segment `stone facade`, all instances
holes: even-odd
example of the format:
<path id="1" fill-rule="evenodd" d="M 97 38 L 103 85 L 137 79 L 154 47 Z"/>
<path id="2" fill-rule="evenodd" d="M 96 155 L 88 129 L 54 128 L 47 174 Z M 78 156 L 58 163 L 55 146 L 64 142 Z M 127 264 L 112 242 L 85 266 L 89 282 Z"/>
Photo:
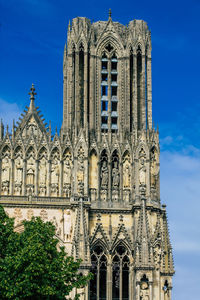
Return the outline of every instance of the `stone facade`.
<path id="1" fill-rule="evenodd" d="M 52 221 L 56 228 L 56 235 L 60 245 L 64 245 L 69 255 L 82 259 L 81 272 L 86 274 L 90 269 L 95 275 L 90 285 L 82 291 L 82 299 L 101 300 L 105 299 L 164 300 L 171 300 L 172 278 L 174 273 L 172 251 L 169 237 L 165 205 L 160 204 L 159 133 L 152 126 L 151 48 L 151 35 L 146 23 L 140 20 L 131 21 L 127 26 L 112 21 L 111 14 L 108 20 L 91 23 L 88 18 L 76 17 L 68 27 L 67 44 L 64 50 L 63 124 L 59 135 L 51 133 L 51 126 L 44 123 L 38 107 L 35 106 L 35 90 L 33 85 L 30 92 L 30 105 L 24 111 L 17 125 L 13 125 L 12 135 L 0 125 L 0 202 L 11 217 L 15 217 L 16 230 L 20 230 L 22 220 L 29 219 L 33 216 L 39 216 L 45 221 Z"/>

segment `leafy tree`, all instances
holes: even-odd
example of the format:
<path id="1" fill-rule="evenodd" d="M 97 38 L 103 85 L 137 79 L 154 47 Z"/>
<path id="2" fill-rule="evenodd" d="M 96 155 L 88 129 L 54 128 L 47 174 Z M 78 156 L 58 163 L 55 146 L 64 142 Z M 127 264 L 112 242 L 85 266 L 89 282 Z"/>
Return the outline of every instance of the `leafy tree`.
<path id="1" fill-rule="evenodd" d="M 81 261 L 74 261 L 73 257 L 67 256 L 63 246 L 59 248 L 58 241 L 55 237 L 55 228 L 50 221 L 45 223 L 39 218 L 34 218 L 30 221 L 23 221 L 24 229 L 22 233 L 17 233 L 13 231 L 13 220 L 6 215 L 4 210 L 0 207 L 0 255 L 0 291 L 1 299 L 11 299 L 15 300 L 22 299 L 46 299 L 54 300 L 65 299 L 73 288 L 80 288 L 86 285 L 91 277 L 91 274 L 84 276 L 78 272 Z M 79 299 L 78 293 L 74 299 Z"/>

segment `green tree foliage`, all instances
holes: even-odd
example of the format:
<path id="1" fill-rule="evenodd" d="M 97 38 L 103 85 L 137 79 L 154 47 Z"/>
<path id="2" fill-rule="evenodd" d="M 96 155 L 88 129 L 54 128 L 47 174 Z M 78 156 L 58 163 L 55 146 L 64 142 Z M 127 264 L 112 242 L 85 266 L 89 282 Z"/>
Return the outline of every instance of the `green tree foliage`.
<path id="1" fill-rule="evenodd" d="M 9 218 L 2 207 L 0 205 L 0 295 L 0 299 L 11 299 L 15 300 L 22 299 L 50 299 L 54 300 L 65 299 L 73 288 L 80 288 L 85 286 L 92 275 L 84 276 L 78 272 L 81 261 L 74 261 L 73 257 L 67 256 L 64 247 L 58 247 L 58 241 L 55 237 L 55 228 L 50 221 L 45 223 L 39 218 L 34 218 L 30 221 L 23 221 L 24 229 L 22 233 L 18 233 L 14 232 L 14 224 L 13 219 Z M 78 293 L 74 299 L 79 299 Z"/>

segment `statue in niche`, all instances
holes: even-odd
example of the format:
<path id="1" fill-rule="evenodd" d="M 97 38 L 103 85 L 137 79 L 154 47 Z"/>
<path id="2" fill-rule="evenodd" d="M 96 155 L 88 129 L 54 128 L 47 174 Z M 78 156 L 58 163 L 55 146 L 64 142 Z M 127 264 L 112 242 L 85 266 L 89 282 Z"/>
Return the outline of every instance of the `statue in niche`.
<path id="1" fill-rule="evenodd" d="M 10 160 L 8 156 L 6 155 L 2 160 L 2 179 L 3 183 L 5 181 L 9 181 L 10 177 Z"/>
<path id="2" fill-rule="evenodd" d="M 34 215 L 34 213 L 33 209 L 28 209 L 27 214 L 27 219 L 30 221 Z"/>
<path id="3" fill-rule="evenodd" d="M 44 157 L 40 160 L 39 169 L 39 180 L 40 184 L 46 184 L 47 174 L 47 165 L 45 157 Z"/>
<path id="4" fill-rule="evenodd" d="M 78 152 L 78 163 L 77 180 L 78 185 L 77 188 L 78 194 L 82 195 L 84 192 L 84 151 L 82 147 L 81 147 Z"/>
<path id="5" fill-rule="evenodd" d="M 123 188 L 128 189 L 130 188 L 131 175 L 130 168 L 130 160 L 129 156 L 126 156 L 123 163 Z"/>
<path id="6" fill-rule="evenodd" d="M 154 249 L 154 260 L 156 268 L 156 270 L 159 270 L 161 259 L 161 249 L 159 244 L 157 244 Z"/>
<path id="7" fill-rule="evenodd" d="M 39 192 L 40 196 L 45 196 L 46 194 L 46 188 L 47 172 L 47 167 L 46 158 L 44 157 L 42 157 L 41 161 L 40 159 L 39 168 Z"/>
<path id="8" fill-rule="evenodd" d="M 146 185 L 146 156 L 144 151 L 143 148 L 140 152 L 139 159 L 139 184 L 142 185 Z"/>
<path id="9" fill-rule="evenodd" d="M 71 213 L 69 209 L 65 210 L 64 209 L 64 214 L 63 218 L 64 224 L 64 241 L 70 241 L 71 239 L 72 230 L 71 217 Z"/>
<path id="10" fill-rule="evenodd" d="M 57 195 L 58 191 L 59 179 L 59 166 L 57 158 L 56 158 L 52 161 L 51 170 L 51 191 L 53 195 Z"/>
<path id="11" fill-rule="evenodd" d="M 151 168 L 151 187 L 156 188 L 157 183 L 158 179 L 159 167 L 158 169 L 157 162 L 157 158 L 156 151 L 153 149 L 151 152 L 150 158 Z"/>
<path id="12" fill-rule="evenodd" d="M 72 164 L 71 157 L 71 153 L 68 152 L 66 155 L 66 159 L 64 160 L 63 175 L 63 191 L 66 196 L 69 197 L 71 196 L 71 162 Z"/>
<path id="13" fill-rule="evenodd" d="M 15 195 L 21 195 L 22 188 L 23 172 L 23 162 L 21 157 L 19 155 L 15 161 L 15 167 L 14 176 L 15 180 L 14 185 L 14 191 Z"/>
<path id="14" fill-rule="evenodd" d="M 112 171 L 112 177 L 113 181 L 112 182 L 113 184 L 113 188 L 118 188 L 119 186 L 120 179 L 119 175 L 118 162 L 116 161 L 114 161 L 114 165 Z"/>
<path id="15" fill-rule="evenodd" d="M 23 166 L 23 162 L 21 157 L 18 157 L 15 161 L 15 183 L 22 183 Z"/>
<path id="16" fill-rule="evenodd" d="M 35 162 L 32 156 L 31 156 L 27 162 L 27 185 L 34 185 L 35 171 Z"/>
<path id="17" fill-rule="evenodd" d="M 58 184 L 59 180 L 59 167 L 57 159 L 56 159 L 52 161 L 51 172 L 51 183 L 54 184 Z"/>
<path id="18" fill-rule="evenodd" d="M 40 218 L 41 216 L 42 221 L 46 221 L 48 218 L 48 214 L 46 210 L 44 209 L 42 209 L 40 213 Z"/>
<path id="19" fill-rule="evenodd" d="M 23 218 L 22 212 L 20 208 L 15 208 L 14 212 L 15 224 L 16 226 L 20 224 L 21 222 L 22 216 Z"/>
<path id="20" fill-rule="evenodd" d="M 140 300 L 149 300 L 149 286 L 148 282 L 144 281 L 142 281 L 140 285 Z"/>
<path id="21" fill-rule="evenodd" d="M 103 189 L 107 189 L 108 185 L 108 171 L 107 162 L 105 159 L 102 164 L 101 173 L 101 186 Z"/>

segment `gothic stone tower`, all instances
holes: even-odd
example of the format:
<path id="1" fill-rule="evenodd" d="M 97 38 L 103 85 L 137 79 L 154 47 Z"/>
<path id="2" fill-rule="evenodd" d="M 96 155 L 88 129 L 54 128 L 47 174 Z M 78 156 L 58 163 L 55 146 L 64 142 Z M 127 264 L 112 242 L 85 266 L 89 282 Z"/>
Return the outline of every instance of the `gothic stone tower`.
<path id="1" fill-rule="evenodd" d="M 152 126 L 151 48 L 151 35 L 146 23 L 140 20 L 131 21 L 127 26 L 112 21 L 111 14 L 108 20 L 91 23 L 88 18 L 76 17 L 68 27 L 67 44 L 64 50 L 63 122 L 60 134 L 51 135 L 51 126 L 46 127 L 39 110 L 35 105 L 35 90 L 33 85 L 30 94 L 30 103 L 17 125 L 13 125 L 12 134 L 4 133 L 3 123 L 0 128 L 0 203 L 3 204 L 8 214 L 15 217 L 16 230 L 21 230 L 21 221 L 39 215 L 44 220 L 51 220 L 57 228 L 56 233 L 60 245 L 64 245 L 69 254 L 82 259 L 81 273 L 93 272 L 94 277 L 89 286 L 82 291 L 82 299 L 99 300 L 132 300 L 171 300 L 172 278 L 174 273 L 172 253 L 167 224 L 166 207 L 160 203 L 159 152 L 159 133 Z"/>

